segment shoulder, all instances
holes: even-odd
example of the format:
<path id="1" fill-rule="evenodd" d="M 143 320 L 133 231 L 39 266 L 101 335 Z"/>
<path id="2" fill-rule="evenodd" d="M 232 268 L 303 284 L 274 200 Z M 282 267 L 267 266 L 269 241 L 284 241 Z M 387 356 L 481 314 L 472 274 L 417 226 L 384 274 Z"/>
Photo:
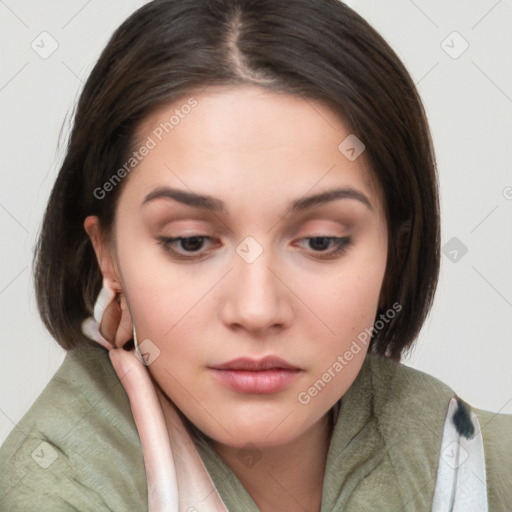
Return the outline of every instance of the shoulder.
<path id="1" fill-rule="evenodd" d="M 456 395 L 455 391 L 449 386 L 438 379 L 426 373 L 408 366 L 374 354 L 368 354 L 366 363 L 371 376 L 374 399 L 374 411 L 383 430 L 402 430 L 419 434 L 425 434 L 432 431 L 433 438 L 437 438 L 441 427 L 441 433 L 447 412 L 449 400 Z"/>
<path id="2" fill-rule="evenodd" d="M 472 439 L 481 432 L 481 442 L 484 453 L 484 473 L 490 510 L 512 510 L 512 463 L 512 415 L 496 413 L 473 407 L 457 394 L 451 387 L 429 374 L 373 354 L 367 356 L 374 392 L 374 409 L 381 433 L 391 447 L 390 454 L 396 468 L 401 469 L 401 477 L 407 479 L 414 478 L 414 474 L 429 478 L 435 484 L 442 466 L 446 463 L 443 434 L 450 425 L 463 446 L 477 445 L 466 440 Z M 430 486 L 432 495 L 435 486 Z"/>
<path id="3" fill-rule="evenodd" d="M 502 414 L 476 408 L 472 408 L 478 418 L 483 440 L 486 472 L 486 476 L 489 505 L 489 510 L 512 510 L 512 414 Z"/>
<path id="4" fill-rule="evenodd" d="M 14 428 L 0 448 L 0 509 L 14 512 L 31 509 L 43 511 L 94 510 L 126 510 L 135 504 L 138 511 L 147 506 L 147 490 L 142 450 L 127 395 L 112 366 L 107 352 L 102 348 L 85 346 L 68 352 L 62 364 L 38 398 Z M 130 503 L 124 501 L 129 495 Z"/>

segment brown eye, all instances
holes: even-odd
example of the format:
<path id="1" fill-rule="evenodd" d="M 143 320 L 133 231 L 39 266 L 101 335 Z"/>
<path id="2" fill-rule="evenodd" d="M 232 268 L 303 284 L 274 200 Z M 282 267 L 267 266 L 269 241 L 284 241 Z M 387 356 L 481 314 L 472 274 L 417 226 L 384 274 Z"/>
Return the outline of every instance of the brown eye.
<path id="1" fill-rule="evenodd" d="M 195 237 L 177 238 L 178 243 L 181 243 L 181 247 L 187 252 L 191 251 L 193 252 L 198 250 L 202 248 L 204 241 L 204 237 L 194 236 Z"/>
<path id="2" fill-rule="evenodd" d="M 323 258 L 329 258 L 337 256 L 346 250 L 352 242 L 351 237 L 334 237 L 317 236 L 313 237 L 308 237 L 301 239 L 304 240 L 309 241 L 309 246 L 318 257 Z M 333 247 L 333 249 L 327 250 L 329 247 Z"/>
<path id="3" fill-rule="evenodd" d="M 198 235 L 185 237 L 158 237 L 157 240 L 159 244 L 163 246 L 164 250 L 173 256 L 179 259 L 196 259 L 204 255 L 206 251 L 199 252 L 203 247 L 206 240 L 211 240 L 211 237 Z"/>

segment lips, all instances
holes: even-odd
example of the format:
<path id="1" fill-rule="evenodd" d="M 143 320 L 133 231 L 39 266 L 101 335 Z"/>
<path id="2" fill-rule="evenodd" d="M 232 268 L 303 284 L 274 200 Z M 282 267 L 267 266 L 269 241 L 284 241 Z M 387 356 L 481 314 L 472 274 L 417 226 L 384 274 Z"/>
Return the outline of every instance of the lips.
<path id="1" fill-rule="evenodd" d="M 239 358 L 210 368 L 214 377 L 225 386 L 238 393 L 253 394 L 268 394 L 275 393 L 284 389 L 290 385 L 300 374 L 303 370 L 280 358 L 273 356 L 269 356 L 262 359 Z"/>
<path id="2" fill-rule="evenodd" d="M 301 369 L 280 358 L 273 356 L 268 356 L 259 360 L 248 358 L 240 358 L 212 367 L 213 369 L 222 370 L 236 370 L 257 371 L 261 371 L 274 369 L 297 370 Z"/>

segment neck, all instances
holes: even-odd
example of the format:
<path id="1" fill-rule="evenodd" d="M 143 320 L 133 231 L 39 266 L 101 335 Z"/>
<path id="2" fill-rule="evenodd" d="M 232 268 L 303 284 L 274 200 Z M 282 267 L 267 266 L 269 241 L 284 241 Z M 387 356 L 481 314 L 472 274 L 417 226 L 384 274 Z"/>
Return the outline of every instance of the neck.
<path id="1" fill-rule="evenodd" d="M 212 441 L 213 448 L 231 469 L 251 496 L 261 512 L 304 512 L 304 510 L 315 512 L 320 511 L 322 498 L 323 482 L 327 457 L 333 426 L 331 413 L 327 413 L 307 431 L 298 438 L 285 445 L 254 449 L 258 459 L 246 459 L 240 456 L 239 448 L 235 448 Z"/>

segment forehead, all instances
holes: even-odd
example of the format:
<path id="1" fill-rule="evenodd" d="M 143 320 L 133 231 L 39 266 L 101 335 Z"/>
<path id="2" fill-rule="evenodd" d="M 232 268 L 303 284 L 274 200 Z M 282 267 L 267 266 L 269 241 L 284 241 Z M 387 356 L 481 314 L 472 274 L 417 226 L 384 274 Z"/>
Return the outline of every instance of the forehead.
<path id="1" fill-rule="evenodd" d="M 349 127 L 341 117 L 321 101 L 283 93 L 272 92 L 255 86 L 217 86 L 191 92 L 171 102 L 153 109 L 137 127 L 132 148 L 136 150 L 146 145 L 152 148 L 137 166 L 129 180 L 135 179 L 139 187 L 147 188 L 165 181 L 177 183 L 178 175 L 186 179 L 186 185 L 195 191 L 221 195 L 228 185 L 232 187 L 266 187 L 270 190 L 292 190 L 306 192 L 305 187 L 325 188 L 341 181 L 360 187 L 377 202 L 384 204 L 381 189 L 368 164 L 364 152 L 353 162 L 340 150 L 340 144 L 352 135 Z"/>

